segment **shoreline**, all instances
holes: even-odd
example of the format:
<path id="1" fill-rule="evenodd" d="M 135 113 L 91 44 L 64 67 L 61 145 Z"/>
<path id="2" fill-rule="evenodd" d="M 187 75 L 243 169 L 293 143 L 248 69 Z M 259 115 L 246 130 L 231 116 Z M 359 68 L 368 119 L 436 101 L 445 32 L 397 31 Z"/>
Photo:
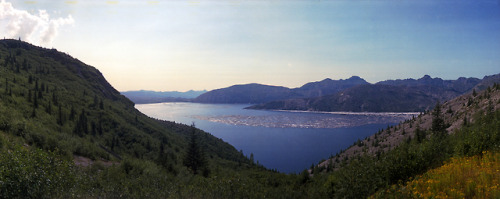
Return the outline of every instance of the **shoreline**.
<path id="1" fill-rule="evenodd" d="M 419 115 L 423 112 L 358 112 L 338 111 L 331 112 L 321 111 L 311 111 L 293 110 L 289 110 L 271 109 L 267 109 L 267 112 L 268 111 L 290 112 L 293 113 L 319 113 L 324 114 L 343 115 L 365 115 L 376 116 L 378 115 L 383 116 L 392 115 L 396 116 L 401 115 Z M 266 110 L 265 108 L 260 110 Z"/>

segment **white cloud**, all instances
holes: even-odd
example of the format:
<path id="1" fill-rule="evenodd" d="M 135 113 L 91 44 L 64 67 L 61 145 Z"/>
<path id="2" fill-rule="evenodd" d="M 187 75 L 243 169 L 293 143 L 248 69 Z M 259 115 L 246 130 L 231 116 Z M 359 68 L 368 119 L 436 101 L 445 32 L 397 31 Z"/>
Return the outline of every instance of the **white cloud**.
<path id="1" fill-rule="evenodd" d="M 74 24 L 74 20 L 70 14 L 65 18 L 51 19 L 46 10 L 39 10 L 37 15 L 31 14 L 27 11 L 14 8 L 11 3 L 1 0 L 0 5 L 0 36 L 3 36 L 7 38 L 20 38 L 31 43 L 48 47 L 50 47 L 53 41 L 58 34 L 58 31 L 61 26 Z"/>

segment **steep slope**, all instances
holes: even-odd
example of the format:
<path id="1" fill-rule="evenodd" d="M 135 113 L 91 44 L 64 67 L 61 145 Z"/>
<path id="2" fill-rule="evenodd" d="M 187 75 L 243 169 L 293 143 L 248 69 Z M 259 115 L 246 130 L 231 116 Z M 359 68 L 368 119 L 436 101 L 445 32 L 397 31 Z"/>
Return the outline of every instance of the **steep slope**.
<path id="1" fill-rule="evenodd" d="M 74 155 L 97 160 L 120 162 L 125 159 L 139 159 L 161 165 L 171 173 L 176 173 L 183 169 L 182 160 L 185 153 L 191 131 L 189 126 L 154 120 L 144 115 L 134 108 L 134 103 L 123 96 L 110 85 L 98 70 L 54 49 L 47 49 L 39 47 L 17 40 L 0 40 L 0 88 L 0 134 L 21 144 L 52 151 L 56 151 L 69 159 Z M 217 138 L 199 130 L 195 130 L 200 136 L 200 144 L 209 158 L 209 162 L 216 166 L 221 161 L 239 162 L 248 163 L 248 159 L 230 145 Z"/>
<path id="2" fill-rule="evenodd" d="M 380 198 L 432 197 L 452 196 L 450 192 L 437 192 L 439 184 L 446 184 L 451 179 L 454 184 L 464 182 L 453 180 L 463 178 L 460 172 L 445 172 L 433 181 L 426 182 L 429 186 L 421 190 L 410 187 L 403 187 L 408 183 L 415 183 L 414 179 L 419 180 L 421 174 L 427 175 L 433 173 L 432 169 L 442 166 L 453 157 L 461 157 L 476 156 L 482 158 L 481 162 L 488 161 L 498 166 L 498 159 L 484 159 L 484 155 L 493 152 L 497 153 L 500 149 L 500 92 L 500 81 L 484 91 L 467 94 L 438 105 L 431 111 L 412 119 L 378 132 L 363 140 L 359 140 L 350 147 L 316 166 L 312 166 L 310 170 L 303 172 L 304 179 L 312 178 L 316 186 L 323 186 L 326 197 L 335 198 L 365 198 L 369 196 Z M 465 182 L 467 186 L 467 192 L 470 197 L 485 195 L 499 195 L 494 186 L 485 188 L 481 184 Z M 500 180 L 494 171 L 490 173 L 482 173 L 481 179 L 488 176 L 490 182 Z M 413 188 L 409 193 L 407 188 Z M 463 185 L 457 184 L 456 188 Z"/>
<path id="3" fill-rule="evenodd" d="M 486 76 L 483 78 L 481 82 L 476 85 L 473 89 L 474 90 L 478 91 L 487 89 L 489 87 L 493 86 L 494 84 L 498 84 L 499 81 L 500 83 L 500 73 L 498 74 Z M 472 92 L 471 90 L 470 92 Z"/>
<path id="4" fill-rule="evenodd" d="M 318 165 L 325 166 L 331 163 L 337 166 L 338 160 L 351 159 L 362 154 L 376 155 L 378 153 L 384 153 L 396 147 L 409 139 L 424 139 L 430 135 L 418 134 L 431 129 L 433 118 L 432 112 L 427 112 L 411 120 L 405 121 L 395 126 L 382 130 L 371 136 L 357 142 L 347 149 L 335 156 L 332 161 L 324 161 Z M 477 94 L 473 93 L 468 93 L 441 104 L 442 116 L 446 127 L 446 131 L 451 134 L 460 129 L 465 125 L 476 122 L 474 120 L 475 116 L 498 110 L 500 110 L 500 81 L 489 81 L 490 88 L 486 87 L 485 91 Z"/>

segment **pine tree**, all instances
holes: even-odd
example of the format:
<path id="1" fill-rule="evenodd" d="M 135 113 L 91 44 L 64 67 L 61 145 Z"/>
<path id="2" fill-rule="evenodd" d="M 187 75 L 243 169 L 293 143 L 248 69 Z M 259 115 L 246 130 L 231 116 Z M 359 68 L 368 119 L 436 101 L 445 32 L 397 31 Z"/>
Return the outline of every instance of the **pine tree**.
<path id="1" fill-rule="evenodd" d="M 34 118 L 36 117 L 36 108 L 34 107 L 32 111 L 31 117 Z"/>
<path id="2" fill-rule="evenodd" d="M 441 136 L 446 135 L 447 131 L 446 130 L 447 127 L 445 123 L 442 115 L 441 106 L 439 102 L 438 102 L 435 107 L 432 113 L 432 123 L 431 130 L 437 135 Z"/>
<path id="3" fill-rule="evenodd" d="M 417 124 L 415 132 L 415 140 L 419 143 L 421 143 L 426 137 L 426 133 L 423 129 L 422 131 L 419 124 Z"/>
<path id="4" fill-rule="evenodd" d="M 62 109 L 61 105 L 59 103 L 58 110 L 58 121 L 57 119 L 58 124 L 62 126 L 63 124 L 64 126 L 64 123 Z"/>
<path id="5" fill-rule="evenodd" d="M 34 108 L 38 108 L 39 104 L 38 103 L 38 99 L 37 94 L 38 93 L 34 92 L 34 98 L 33 96 L 34 100 L 33 98 Z"/>
<path id="6" fill-rule="evenodd" d="M 103 129 L 101 120 L 100 122 L 99 120 L 98 127 L 97 126 L 99 135 L 102 135 L 103 133 Z"/>
<path id="7" fill-rule="evenodd" d="M 72 106 L 70 111 L 69 120 L 74 121 L 76 114 L 76 112 L 73 106 Z"/>
<path id="8" fill-rule="evenodd" d="M 77 135 L 82 136 L 89 133 L 88 124 L 88 122 L 86 114 L 84 109 L 83 109 L 80 115 L 76 125 L 74 131 Z"/>
<path id="9" fill-rule="evenodd" d="M 252 152 L 250 155 L 250 161 L 253 165 L 255 163 L 254 159 L 254 155 Z"/>
<path id="10" fill-rule="evenodd" d="M 94 136 L 96 136 L 98 132 L 97 126 L 95 122 L 93 120 L 91 123 L 91 134 Z"/>
<path id="11" fill-rule="evenodd" d="M 192 130 L 189 146 L 187 153 L 184 160 L 184 165 L 190 169 L 195 175 L 199 173 L 200 169 L 202 171 L 204 176 L 208 176 L 209 172 L 206 160 L 199 146 L 197 141 L 196 130 L 194 124 L 191 126 Z"/>
<path id="12" fill-rule="evenodd" d="M 52 113 L 52 104 L 49 100 L 47 107 L 46 105 L 46 111 L 50 116 Z"/>
<path id="13" fill-rule="evenodd" d="M 58 105 L 59 104 L 58 101 L 57 97 L 55 92 L 52 92 L 52 100 L 54 104 L 54 105 Z"/>
<path id="14" fill-rule="evenodd" d="M 99 108 L 102 110 L 104 110 L 104 104 L 102 99 L 101 99 L 99 104 Z"/>
<path id="15" fill-rule="evenodd" d="M 167 165 L 167 157 L 165 151 L 165 146 L 163 142 L 161 142 L 160 145 L 158 156 L 157 162 L 162 166 L 166 167 Z"/>

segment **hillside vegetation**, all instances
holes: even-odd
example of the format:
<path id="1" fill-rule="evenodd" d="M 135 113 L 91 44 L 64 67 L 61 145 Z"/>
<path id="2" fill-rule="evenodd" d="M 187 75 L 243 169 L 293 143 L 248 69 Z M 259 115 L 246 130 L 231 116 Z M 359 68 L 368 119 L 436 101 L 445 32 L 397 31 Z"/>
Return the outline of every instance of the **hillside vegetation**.
<path id="1" fill-rule="evenodd" d="M 372 136 L 354 143 L 350 148 L 311 168 L 310 172 L 320 179 L 327 178 L 325 184 L 328 197 L 335 197 L 362 198 L 372 195 L 378 191 L 388 189 L 393 185 L 404 184 L 409 180 L 413 179 L 431 169 L 442 166 L 444 162 L 449 161 L 451 157 L 458 158 L 480 155 L 487 152 L 497 153 L 500 148 L 500 85 L 496 84 L 482 92 L 462 96 L 446 103 L 437 105 L 433 110 L 416 118 L 378 132 Z M 471 189 L 481 189 L 479 184 L 471 185 Z M 498 175 L 492 175 L 491 178 L 498 180 Z M 435 192 L 431 197 L 437 197 L 439 192 Z M 455 173 L 449 173 L 450 176 L 455 176 Z M 499 159 L 489 159 L 494 162 Z M 487 194 L 494 194 L 492 191 Z"/>
<path id="2" fill-rule="evenodd" d="M 469 157 L 453 157 L 442 166 L 431 170 L 421 175 L 416 176 L 415 179 L 411 179 L 405 184 L 399 183 L 377 193 L 371 198 L 429 198 L 433 197 L 438 198 L 500 198 L 500 174 L 499 170 L 500 166 L 500 152 L 493 152 L 483 151 L 481 154 Z"/>

